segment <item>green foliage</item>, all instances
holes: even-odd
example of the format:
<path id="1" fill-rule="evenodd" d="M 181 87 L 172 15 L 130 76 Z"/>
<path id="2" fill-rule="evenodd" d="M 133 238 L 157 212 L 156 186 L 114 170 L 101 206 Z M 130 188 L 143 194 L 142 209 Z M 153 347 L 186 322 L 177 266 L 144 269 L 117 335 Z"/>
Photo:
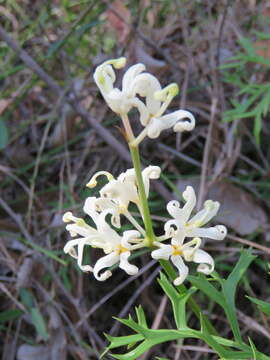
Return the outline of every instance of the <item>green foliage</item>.
<path id="1" fill-rule="evenodd" d="M 8 310 L 0 312 L 0 323 L 2 323 L 17 319 L 18 318 L 23 314 L 23 311 L 19 309 L 12 309 Z"/>
<path id="2" fill-rule="evenodd" d="M 221 359 L 248 359 L 269 360 L 270 357 L 258 351 L 250 338 L 248 345 L 242 340 L 235 307 L 235 295 L 239 282 L 255 257 L 252 255 L 250 250 L 244 250 L 234 268 L 226 279 L 222 279 L 216 272 L 213 277 L 217 286 L 210 283 L 204 275 L 195 276 L 188 276 L 193 286 L 184 292 L 179 293 L 179 287 L 175 288 L 165 275 L 161 273 L 160 278 L 158 281 L 161 287 L 170 300 L 177 329 L 167 329 L 153 330 L 148 327 L 145 315 L 141 305 L 136 310 L 136 321 L 130 316 L 126 319 L 116 319 L 134 331 L 135 334 L 119 337 L 107 336 L 110 343 L 107 349 L 107 351 L 121 347 L 127 347 L 127 352 L 123 354 L 111 354 L 115 359 L 126 360 L 134 360 L 150 349 L 155 345 L 170 341 L 188 338 L 200 339 L 218 354 Z M 207 297 L 222 307 L 230 325 L 235 340 L 228 339 L 211 334 L 206 324 L 204 316 L 200 315 L 200 330 L 196 330 L 189 327 L 186 317 L 186 303 L 197 290 L 201 290 Z M 253 302 L 270 312 L 270 307 L 267 307 L 265 302 L 252 299 Z"/>
<path id="3" fill-rule="evenodd" d="M 7 146 L 9 138 L 8 130 L 6 125 L 3 119 L 0 118 L 0 150 L 2 150 Z"/>
<path id="4" fill-rule="evenodd" d="M 258 306 L 259 310 L 269 316 L 270 316 L 270 306 L 269 302 L 267 302 L 257 299 L 256 298 L 247 296 L 247 298 Z"/>
<path id="5" fill-rule="evenodd" d="M 227 69 L 224 73 L 224 81 L 228 83 L 236 86 L 239 90 L 237 95 L 239 96 L 240 100 L 233 99 L 232 102 L 233 109 L 224 112 L 223 117 L 223 121 L 233 121 L 238 119 L 253 118 L 254 121 L 253 134 L 258 145 L 260 142 L 260 136 L 262 128 L 262 121 L 269 111 L 270 99 L 270 84 L 268 83 L 259 84 L 250 82 L 249 73 L 247 70 L 247 66 L 251 63 L 260 65 L 259 70 L 253 69 L 254 75 L 259 71 L 263 71 L 262 66 L 269 67 L 270 61 L 265 57 L 258 55 L 255 48 L 250 40 L 246 38 L 241 38 L 239 42 L 244 52 L 239 53 L 238 55 L 231 58 L 229 63 L 222 66 L 221 69 Z M 230 69 L 234 70 L 232 72 L 228 71 Z"/>
<path id="6" fill-rule="evenodd" d="M 20 297 L 23 304 L 25 306 L 31 317 L 32 324 L 33 324 L 38 334 L 42 339 L 42 340 L 47 341 L 49 338 L 49 334 L 48 334 L 45 320 L 39 309 L 36 305 L 36 301 L 35 298 L 31 292 L 25 288 L 20 289 Z"/>

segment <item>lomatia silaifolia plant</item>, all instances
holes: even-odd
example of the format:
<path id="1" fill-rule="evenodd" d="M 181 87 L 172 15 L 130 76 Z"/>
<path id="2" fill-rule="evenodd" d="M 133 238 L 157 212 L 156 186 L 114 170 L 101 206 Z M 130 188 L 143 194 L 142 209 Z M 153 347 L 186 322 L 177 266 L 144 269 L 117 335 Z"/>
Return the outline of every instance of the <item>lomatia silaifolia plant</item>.
<path id="1" fill-rule="evenodd" d="M 210 200 L 205 201 L 201 210 L 194 214 L 196 203 L 196 195 L 192 186 L 187 186 L 182 195 L 183 205 L 174 199 L 167 204 L 169 220 L 160 225 L 164 233 L 158 236 L 154 233 L 148 201 L 150 182 L 161 177 L 161 167 L 150 165 L 142 169 L 138 145 L 147 137 L 155 140 L 163 130 L 172 128 L 174 132 L 192 131 L 195 126 L 195 117 L 188 111 L 180 109 L 172 112 L 167 112 L 167 108 L 178 92 L 178 85 L 173 83 L 163 88 L 156 77 L 145 71 L 145 66 L 139 63 L 128 68 L 123 76 L 121 89 L 115 87 L 116 70 L 126 66 L 126 59 L 122 57 L 117 59 L 109 60 L 98 66 L 94 74 L 94 79 L 107 105 L 121 118 L 125 136 L 132 157 L 133 167 L 115 177 L 105 170 L 97 172 L 89 181 L 86 186 L 91 189 L 97 186 L 100 177 L 105 177 L 106 183 L 99 191 L 100 197 L 88 197 L 82 209 L 92 220 L 96 227 L 88 225 L 84 219 L 76 217 L 70 212 L 66 212 L 63 217 L 67 230 L 72 238 L 64 247 L 64 252 L 75 258 L 80 269 L 93 275 L 96 280 L 107 281 L 112 275 L 112 265 L 118 265 L 127 275 L 135 275 L 139 270 L 130 259 L 131 255 L 144 248 L 149 250 L 150 257 L 159 261 L 166 275 L 162 273 L 158 282 L 171 301 L 177 329 L 152 330 L 148 328 L 142 307 L 136 308 L 137 322 L 131 318 L 118 320 L 135 331 L 135 335 L 116 337 L 107 336 L 110 342 L 107 351 L 120 346 L 127 346 L 127 353 L 111 355 L 117 359 L 135 359 L 155 345 L 167 341 L 189 338 L 203 339 L 222 359 L 249 359 L 255 350 L 258 359 L 267 359 L 266 355 L 258 352 L 253 343 L 247 345 L 242 340 L 236 316 L 234 294 L 238 282 L 253 258 L 249 251 L 243 252 L 232 274 L 225 281 L 214 271 L 215 263 L 211 255 L 202 249 L 202 239 L 222 240 L 226 237 L 227 229 L 222 225 L 210 226 L 206 225 L 216 216 L 220 206 L 218 202 Z M 234 338 L 230 340 L 220 337 L 208 318 L 204 314 L 191 295 L 199 290 L 222 307 L 228 319 Z M 91 247 L 101 249 L 104 253 L 95 264 L 83 264 L 84 253 Z M 137 112 L 142 131 L 135 136 L 128 114 L 134 107 Z M 188 326 L 186 318 L 186 302 L 197 318 L 200 330 L 193 329 Z M 187 278 L 189 271 L 189 263 L 196 263 L 197 276 L 188 276 L 191 287 L 187 288 L 183 283 Z M 140 220 L 131 213 L 130 206 L 136 206 L 140 215 Z M 130 223 L 131 230 L 121 231 L 123 220 Z"/>

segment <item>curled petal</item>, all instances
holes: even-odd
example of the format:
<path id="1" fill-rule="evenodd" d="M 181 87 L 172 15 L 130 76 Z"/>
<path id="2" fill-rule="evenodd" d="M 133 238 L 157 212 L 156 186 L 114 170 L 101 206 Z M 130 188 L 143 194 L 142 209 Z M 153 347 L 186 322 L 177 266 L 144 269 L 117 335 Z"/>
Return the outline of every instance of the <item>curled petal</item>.
<path id="1" fill-rule="evenodd" d="M 196 228 L 189 231 L 188 232 L 188 236 L 191 237 L 204 237 L 216 240 L 223 240 L 227 234 L 227 230 L 225 226 L 221 225 L 216 225 L 218 226 L 207 228 Z"/>
<path id="2" fill-rule="evenodd" d="M 119 90 L 120 89 L 115 88 L 110 91 L 110 93 L 105 97 L 104 97 L 107 103 L 112 110 L 113 111 L 118 114 L 130 112 L 129 111 L 131 107 L 131 106 L 129 103 L 129 99 L 125 96 L 126 95 Z"/>
<path id="3" fill-rule="evenodd" d="M 101 64 L 102 65 L 98 66 L 94 73 L 94 79 L 100 91 L 105 99 L 106 101 L 106 97 L 109 92 L 112 91 L 114 82 L 115 82 L 115 74 L 113 69 L 111 65 L 107 65 Z"/>
<path id="4" fill-rule="evenodd" d="M 125 73 L 123 77 L 122 84 L 122 88 L 123 92 L 129 93 L 131 87 L 133 82 L 138 75 L 145 70 L 145 65 L 140 63 L 137 64 L 132 66 L 125 72 Z"/>
<path id="5" fill-rule="evenodd" d="M 90 180 L 86 185 L 86 186 L 90 188 L 94 188 L 97 184 L 97 180 L 96 179 L 101 176 L 102 176 L 102 175 L 107 177 L 108 181 L 112 180 L 113 179 L 114 179 L 113 175 L 110 173 L 106 171 L 98 171 L 98 172 L 94 174 Z"/>
<path id="6" fill-rule="evenodd" d="M 83 258 L 83 254 L 84 246 L 87 244 L 84 242 L 82 242 L 78 244 L 78 258 L 77 263 L 80 269 L 85 272 L 92 272 L 93 270 L 93 268 L 89 265 L 82 265 Z"/>
<path id="7" fill-rule="evenodd" d="M 139 99 L 135 97 L 130 100 L 129 101 L 130 106 L 136 107 L 140 115 L 140 123 L 144 126 L 146 126 L 147 125 L 150 114 L 149 115 L 149 110 L 143 102 Z"/>
<path id="8" fill-rule="evenodd" d="M 124 172 L 119 175 L 117 179 L 118 180 L 123 183 L 126 182 L 130 182 L 134 184 L 135 184 L 136 178 L 135 172 L 134 168 L 129 168 L 131 169 L 128 169 Z"/>
<path id="9" fill-rule="evenodd" d="M 148 197 L 149 193 L 150 182 L 148 181 L 151 179 L 158 179 L 160 176 L 161 171 L 160 167 L 156 166 L 147 166 L 142 172 L 143 181 L 145 189 L 146 196 Z"/>
<path id="10" fill-rule="evenodd" d="M 124 232 L 123 235 L 121 242 L 121 244 L 124 248 L 128 249 L 132 248 L 131 247 L 130 241 L 136 239 L 140 238 L 141 235 L 139 231 L 135 230 L 128 230 Z"/>
<path id="11" fill-rule="evenodd" d="M 163 130 L 173 127 L 174 131 L 176 132 L 191 131 L 195 126 L 195 119 L 193 115 L 189 112 L 184 110 L 179 110 L 160 117 L 153 117 L 150 121 L 146 128 L 147 130 L 147 135 L 151 138 L 157 138 Z M 191 121 L 182 121 L 180 120 L 187 118 Z"/>
<path id="12" fill-rule="evenodd" d="M 120 262 L 119 267 L 123 270 L 129 275 L 135 275 L 138 271 L 139 270 L 136 266 L 129 263 L 128 260 L 129 256 L 131 255 L 130 251 L 127 251 L 120 254 Z"/>
<path id="13" fill-rule="evenodd" d="M 198 249 L 195 253 L 193 258 L 193 262 L 198 263 L 200 264 L 197 269 L 197 271 L 203 273 L 207 275 L 213 272 L 214 268 L 214 261 L 212 257 L 206 252 L 204 250 Z"/>
<path id="14" fill-rule="evenodd" d="M 170 215 L 177 220 L 177 223 L 182 226 L 187 222 L 193 209 L 194 209 L 196 202 L 196 196 L 194 190 L 191 186 L 187 186 L 186 190 L 183 193 L 183 197 L 186 202 L 182 209 L 179 202 L 174 200 L 170 201 L 167 205 L 167 209 Z"/>
<path id="15" fill-rule="evenodd" d="M 101 237 L 105 240 L 108 245 L 110 245 L 109 248 L 111 248 L 115 245 L 116 245 L 120 244 L 121 240 L 121 238 L 115 230 L 107 223 L 106 218 L 107 214 L 112 214 L 112 210 L 111 209 L 107 209 L 100 213 L 96 222 L 97 230 L 100 236 Z"/>
<path id="16" fill-rule="evenodd" d="M 203 209 L 196 214 L 189 222 L 188 224 L 191 225 L 193 225 L 197 227 L 201 227 L 202 226 L 211 220 L 217 213 L 219 209 L 220 205 L 220 203 L 216 201 L 208 200 L 204 202 L 204 209 Z"/>
<path id="17" fill-rule="evenodd" d="M 78 238 L 80 239 L 75 239 L 68 242 L 63 249 L 65 253 L 67 253 L 74 258 L 77 259 L 77 263 L 79 267 L 82 271 L 88 272 L 92 272 L 93 270 L 93 268 L 89 265 L 82 265 L 83 258 L 83 254 L 84 246 L 86 245 L 90 245 L 92 244 L 86 240 L 88 239 L 84 239 Z M 75 246 L 78 246 L 78 255 L 75 249 Z"/>
<path id="18" fill-rule="evenodd" d="M 163 259 L 168 260 L 172 254 L 173 252 L 173 247 L 170 245 L 161 244 L 161 243 L 156 242 L 153 244 L 159 247 L 159 249 L 152 251 L 151 254 L 152 258 L 157 260 L 159 259 Z"/>
<path id="19" fill-rule="evenodd" d="M 97 219 L 98 215 L 98 214 L 96 210 L 96 204 L 97 198 L 95 197 L 88 197 L 85 202 L 83 209 L 84 212 L 88 215 L 95 221 Z"/>
<path id="20" fill-rule="evenodd" d="M 128 207 L 130 201 L 135 202 L 133 203 L 138 203 L 139 199 L 137 189 L 135 185 L 131 182 L 121 182 L 118 180 L 113 180 L 106 184 L 100 191 L 101 197 L 112 199 L 117 201 L 119 205 L 122 205 Z"/>
<path id="21" fill-rule="evenodd" d="M 94 79 L 101 92 L 105 99 L 106 101 L 106 95 L 113 89 L 113 85 L 115 81 L 115 73 L 113 69 L 113 66 L 115 69 L 119 69 L 125 66 L 126 62 L 126 58 L 122 57 L 121 58 L 113 59 L 106 61 L 97 67 L 94 73 Z"/>
<path id="22" fill-rule="evenodd" d="M 160 101 L 154 98 L 154 93 L 161 90 L 161 86 L 157 78 L 154 76 L 148 73 L 142 73 L 144 74 L 139 74 L 135 79 L 132 85 L 133 89 L 133 95 L 139 94 L 140 96 L 145 97 L 146 97 L 146 106 L 150 114 L 154 115 L 159 110 L 160 106 Z"/>
<path id="23" fill-rule="evenodd" d="M 66 226 L 66 230 L 70 232 L 71 236 L 74 236 L 79 235 L 83 237 L 87 237 L 96 235 L 97 231 L 96 230 L 85 223 L 84 222 L 81 224 L 77 222 L 78 223 L 73 224 L 69 224 Z"/>
<path id="24" fill-rule="evenodd" d="M 99 275 L 100 271 L 104 269 L 112 266 L 118 262 L 119 260 L 119 255 L 115 252 L 110 253 L 110 254 L 103 257 L 98 260 L 94 267 L 93 272 L 96 279 L 100 281 L 104 281 L 109 278 L 112 274 L 110 270 L 107 270 L 100 274 Z"/>
<path id="25" fill-rule="evenodd" d="M 76 239 L 68 241 L 66 245 L 65 245 L 63 250 L 65 254 L 66 253 L 67 253 L 74 258 L 77 259 L 78 257 L 77 253 L 74 247 L 77 246 L 80 240 L 81 239 Z"/>
<path id="26" fill-rule="evenodd" d="M 95 207 L 97 211 L 101 212 L 105 210 L 110 209 L 112 214 L 111 221 L 112 225 L 118 228 L 121 228 L 120 213 L 124 210 L 120 208 L 120 206 L 110 199 L 104 198 L 97 198 L 95 202 Z"/>
<path id="27" fill-rule="evenodd" d="M 179 285 L 183 283 L 187 276 L 189 271 L 188 267 L 185 265 L 183 260 L 181 256 L 177 255 L 175 256 L 171 256 L 171 260 L 174 265 L 177 269 L 179 273 L 179 275 L 174 281 L 174 285 Z"/>
<path id="28" fill-rule="evenodd" d="M 174 237 L 177 232 L 177 230 L 179 230 L 177 223 L 176 225 L 176 220 L 174 219 L 170 220 L 169 220 L 164 224 L 164 228 L 166 237 Z"/>
<path id="29" fill-rule="evenodd" d="M 194 255 L 199 248 L 201 244 L 201 239 L 198 237 L 195 238 L 182 246 L 183 256 L 185 260 L 186 261 L 193 261 Z"/>

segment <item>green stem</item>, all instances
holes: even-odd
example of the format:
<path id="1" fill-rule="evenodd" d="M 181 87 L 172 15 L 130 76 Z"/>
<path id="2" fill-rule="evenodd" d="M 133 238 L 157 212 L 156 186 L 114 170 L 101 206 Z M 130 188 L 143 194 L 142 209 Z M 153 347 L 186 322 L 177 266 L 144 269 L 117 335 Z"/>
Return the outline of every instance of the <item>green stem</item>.
<path id="1" fill-rule="evenodd" d="M 134 146 L 130 143 L 129 146 L 133 163 L 134 168 L 135 170 L 136 178 L 138 189 L 140 201 L 143 218 L 144 223 L 146 232 L 146 244 L 148 247 L 152 247 L 155 240 L 155 235 L 153 229 L 148 203 L 145 191 L 142 175 L 142 170 L 138 146 Z"/>
<path id="2" fill-rule="evenodd" d="M 202 313 L 202 311 L 199 306 L 193 298 L 192 296 L 191 296 L 188 301 L 188 305 L 191 310 L 200 321 L 201 315 L 207 328 L 210 333 L 210 334 L 218 336 L 218 333 L 207 317 Z M 164 260 L 159 260 L 159 262 L 169 278 L 170 278 L 172 282 L 176 277 L 176 275 L 175 271 L 172 266 L 168 261 Z M 180 294 L 185 294 L 187 290 L 186 285 L 182 284 L 177 286 L 176 287 Z"/>
<path id="3" fill-rule="evenodd" d="M 147 199 L 146 195 L 142 175 L 142 171 L 138 145 L 129 144 L 129 146 L 135 171 L 138 188 L 139 195 L 141 207 L 143 215 L 143 219 L 146 231 L 146 245 L 150 247 L 153 246 L 153 242 L 155 241 L 155 235 L 153 230 L 151 218 Z M 207 327 L 209 332 L 214 335 L 218 335 L 216 330 L 205 315 L 203 315 L 201 309 L 191 296 L 188 301 L 188 305 L 192 311 L 199 320 L 202 315 L 205 324 Z M 172 266 L 168 261 L 164 260 L 159 260 L 162 267 L 172 281 L 176 278 L 176 273 Z M 180 284 L 182 285 L 176 286 L 180 294 L 185 294 L 187 290 L 184 284 Z"/>

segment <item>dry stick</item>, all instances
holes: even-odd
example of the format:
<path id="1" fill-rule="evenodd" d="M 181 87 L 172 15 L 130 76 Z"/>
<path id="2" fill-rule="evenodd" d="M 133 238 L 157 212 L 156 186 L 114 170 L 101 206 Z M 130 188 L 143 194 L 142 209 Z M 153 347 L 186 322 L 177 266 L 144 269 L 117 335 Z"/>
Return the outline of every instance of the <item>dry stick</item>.
<path id="1" fill-rule="evenodd" d="M 123 23 L 134 31 L 143 42 L 153 49 L 158 54 L 167 61 L 167 63 L 171 65 L 174 69 L 176 71 L 180 74 L 180 68 L 178 63 L 174 61 L 172 57 L 170 56 L 168 52 L 163 49 L 157 44 L 152 40 L 145 36 L 143 32 L 138 28 L 131 24 L 126 21 L 125 17 L 123 17 L 120 13 L 115 10 L 109 1 L 103 0 L 103 3 L 105 3 L 113 14 L 120 19 Z"/>
<path id="2" fill-rule="evenodd" d="M 39 255 L 39 259 L 42 264 L 48 269 L 52 276 L 55 282 L 69 301 L 73 304 L 81 318 L 83 315 L 77 302 L 68 292 L 63 285 L 60 280 L 58 276 L 47 260 L 40 256 Z M 23 235 L 27 240 L 30 244 L 34 244 L 32 237 L 26 228 L 22 220 L 21 221 L 21 216 L 17 215 L 1 197 L 0 198 L 0 204 L 3 208 L 14 221 L 17 224 Z M 101 347 L 104 347 L 104 344 L 100 337 L 96 334 L 94 330 L 89 326 L 87 322 L 85 322 L 86 327 L 88 331 L 93 337 Z"/>
<path id="3" fill-rule="evenodd" d="M 56 311 L 58 311 L 58 312 L 69 328 L 71 334 L 79 346 L 82 342 L 82 340 L 79 333 L 73 324 L 60 305 L 54 300 L 53 301 L 52 295 L 48 293 L 48 292 L 39 282 L 35 280 L 35 284 L 45 297 L 47 303 L 48 303 L 55 307 Z M 87 360 L 86 353 L 82 346 L 81 348 L 84 352 L 84 359 L 82 360 Z"/>
<path id="4" fill-rule="evenodd" d="M 31 181 L 29 198 L 28 205 L 27 215 L 26 218 L 27 228 L 30 229 L 31 217 L 35 188 L 36 179 L 38 175 L 41 158 L 48 137 L 49 131 L 50 129 L 52 124 L 53 116 L 51 116 L 45 127 L 45 128 L 38 151 L 38 152 L 35 163 L 33 174 Z"/>
<path id="5" fill-rule="evenodd" d="M 155 264 L 158 262 L 156 260 L 152 260 L 146 265 L 141 269 L 139 271 L 136 275 L 130 277 L 121 283 L 111 291 L 104 296 L 94 305 L 93 305 L 87 313 L 83 315 L 83 317 L 75 326 L 77 330 L 83 323 L 86 320 L 94 313 L 105 303 L 118 292 L 120 291 L 132 282 L 143 274 Z"/>
<path id="6" fill-rule="evenodd" d="M 89 114 L 82 105 L 80 105 L 74 93 L 70 93 L 66 95 L 60 86 L 55 82 L 53 78 L 49 76 L 27 52 L 21 48 L 17 42 L 8 35 L 0 24 L 0 39 L 6 42 L 15 53 L 19 56 L 22 61 L 40 77 L 59 97 L 63 97 L 83 119 L 87 121 L 96 131 L 104 141 L 114 149 L 115 149 L 121 158 L 127 162 L 131 163 L 131 158 L 129 153 L 125 146 L 118 141 L 109 131 L 96 121 L 96 119 Z M 171 195 L 169 191 L 160 182 L 156 181 L 154 184 L 155 189 L 158 191 L 163 198 L 167 200 L 171 200 Z"/>
<path id="7" fill-rule="evenodd" d="M 261 250 L 265 253 L 269 255 L 270 255 L 270 248 L 267 247 L 256 243 L 245 239 L 243 239 L 239 237 L 231 235 L 227 235 L 228 238 L 243 244 L 256 248 Z"/>
<path id="8" fill-rule="evenodd" d="M 202 165 L 201 178 L 199 190 L 197 206 L 197 209 L 200 209 L 202 205 L 204 197 L 207 191 L 206 190 L 206 178 L 208 167 L 211 142 L 212 133 L 215 117 L 217 106 L 217 98 L 213 98 L 211 108 L 211 113 L 210 122 L 207 135 L 204 151 L 203 156 L 203 161 Z"/>
<path id="9" fill-rule="evenodd" d="M 224 9 L 222 16 L 222 18 L 218 33 L 218 38 L 216 52 L 215 60 L 216 64 L 216 69 L 215 69 L 217 92 L 218 96 L 221 101 L 221 106 L 222 112 L 225 111 L 225 106 L 224 95 L 221 91 L 221 83 L 219 67 L 220 67 L 220 54 L 221 50 L 222 38 L 224 30 L 224 28 L 228 12 L 228 9 L 231 4 L 232 0 L 227 0 Z"/>

